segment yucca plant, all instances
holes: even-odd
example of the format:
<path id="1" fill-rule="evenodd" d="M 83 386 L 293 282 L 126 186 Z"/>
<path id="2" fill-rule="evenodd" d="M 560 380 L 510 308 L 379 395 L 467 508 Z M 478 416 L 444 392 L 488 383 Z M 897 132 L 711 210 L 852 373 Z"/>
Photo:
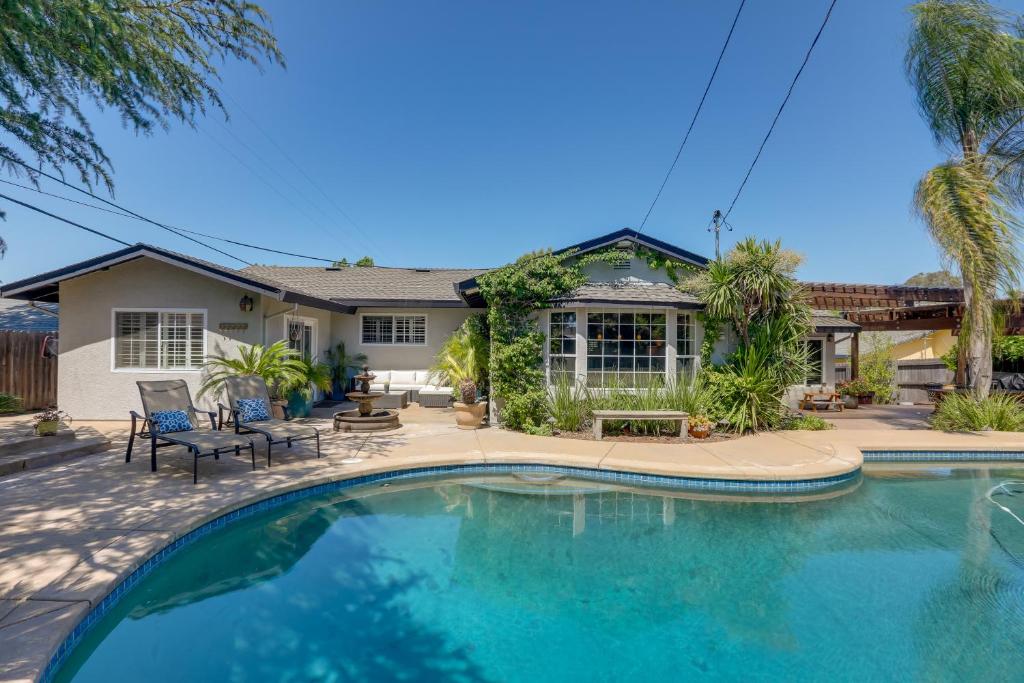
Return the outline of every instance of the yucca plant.
<path id="1" fill-rule="evenodd" d="M 1024 405 L 1019 398 L 1006 394 L 993 394 L 983 399 L 978 399 L 974 396 L 955 393 L 945 397 L 937 407 L 931 422 L 933 429 L 948 431 L 976 431 L 989 430 L 1013 432 L 1024 431 Z"/>
<path id="2" fill-rule="evenodd" d="M 202 396 L 209 393 L 219 394 L 227 377 L 245 375 L 257 375 L 264 379 L 272 396 L 278 398 L 287 394 L 288 388 L 293 386 L 305 377 L 307 368 L 298 352 L 292 349 L 282 340 L 268 346 L 257 344 L 240 346 L 238 358 L 217 355 L 209 356 L 203 367 L 206 377 L 197 395 Z"/>

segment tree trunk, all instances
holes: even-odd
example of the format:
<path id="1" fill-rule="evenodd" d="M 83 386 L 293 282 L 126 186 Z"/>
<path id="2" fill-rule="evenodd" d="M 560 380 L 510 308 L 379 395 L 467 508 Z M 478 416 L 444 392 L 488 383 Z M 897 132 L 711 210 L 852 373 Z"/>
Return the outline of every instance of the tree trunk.
<path id="1" fill-rule="evenodd" d="M 989 395 L 992 378 L 992 307 L 995 293 L 987 290 L 979 297 L 969 285 L 964 287 L 965 305 L 965 316 L 969 321 L 967 345 L 967 381 L 973 395 L 978 399 L 984 399 Z"/>

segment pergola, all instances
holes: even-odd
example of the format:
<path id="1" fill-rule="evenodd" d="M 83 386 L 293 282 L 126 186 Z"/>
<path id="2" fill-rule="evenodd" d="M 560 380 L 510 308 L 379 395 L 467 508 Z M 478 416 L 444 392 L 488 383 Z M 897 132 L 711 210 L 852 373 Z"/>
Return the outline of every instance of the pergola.
<path id="1" fill-rule="evenodd" d="M 859 325 L 863 331 L 958 330 L 963 316 L 964 297 L 962 288 L 942 287 L 915 287 L 899 285 L 883 285 L 810 282 L 804 284 L 812 308 L 839 311 L 841 316 Z M 859 377 L 859 332 L 854 332 L 851 341 L 851 378 Z M 1017 323 L 1024 326 L 1024 318 Z"/>

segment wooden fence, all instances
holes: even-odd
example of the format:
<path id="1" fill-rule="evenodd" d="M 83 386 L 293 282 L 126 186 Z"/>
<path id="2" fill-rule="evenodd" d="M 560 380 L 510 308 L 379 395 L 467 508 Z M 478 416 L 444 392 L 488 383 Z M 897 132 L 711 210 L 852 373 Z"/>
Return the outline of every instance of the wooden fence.
<path id="1" fill-rule="evenodd" d="M 0 331 L 0 393 L 10 394 L 20 397 L 26 410 L 42 409 L 57 404 L 57 357 L 43 357 L 43 346 L 46 340 L 52 334 L 33 332 Z"/>
<path id="2" fill-rule="evenodd" d="M 924 360 L 902 360 L 897 362 L 896 382 L 899 390 L 897 400 L 901 402 L 909 402 L 922 403 L 928 402 L 927 388 L 929 384 L 945 384 L 953 382 L 954 373 L 947 368 L 941 359 L 926 359 Z M 835 376 L 836 382 L 842 382 L 850 378 L 849 365 L 837 364 L 835 368 Z"/>

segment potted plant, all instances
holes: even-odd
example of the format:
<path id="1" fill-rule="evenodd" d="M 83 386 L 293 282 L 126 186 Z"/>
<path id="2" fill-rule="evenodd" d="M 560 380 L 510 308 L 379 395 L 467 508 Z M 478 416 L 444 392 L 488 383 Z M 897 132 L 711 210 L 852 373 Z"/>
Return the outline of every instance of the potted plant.
<path id="1" fill-rule="evenodd" d="M 331 390 L 332 384 L 332 375 L 331 368 L 326 364 L 315 359 L 300 359 L 299 363 L 301 367 L 298 374 L 289 382 L 283 384 L 282 389 L 288 397 L 287 404 L 292 417 L 306 417 L 310 415 L 313 405 L 314 389 L 319 389 L 326 392 Z"/>
<path id="2" fill-rule="evenodd" d="M 37 436 L 55 436 L 65 419 L 69 421 L 72 419 L 63 411 L 59 410 L 54 406 L 33 417 L 34 426 L 34 430 Z"/>
<path id="3" fill-rule="evenodd" d="M 367 361 L 366 355 L 362 353 L 348 355 L 343 341 L 337 343 L 335 347 L 326 351 L 326 362 L 331 372 L 331 392 L 333 400 L 344 400 L 351 378 Z"/>
<path id="4" fill-rule="evenodd" d="M 711 419 L 707 416 L 703 414 L 696 414 L 688 417 L 688 434 L 692 437 L 698 439 L 704 439 L 709 437 L 713 430 L 714 425 Z"/>
<path id="5" fill-rule="evenodd" d="M 458 429 L 479 429 L 487 410 L 487 402 L 478 399 L 478 384 L 483 372 L 477 351 L 477 341 L 470 330 L 461 328 L 453 333 L 445 342 L 435 361 L 432 371 L 442 382 L 457 390 L 457 400 L 453 404 Z"/>
<path id="6" fill-rule="evenodd" d="M 292 386 L 301 376 L 304 371 L 301 358 L 297 351 L 289 347 L 287 342 L 282 340 L 268 346 L 257 344 L 240 346 L 238 358 L 213 355 L 205 362 L 203 368 L 206 377 L 197 395 L 201 397 L 208 392 L 219 394 L 223 386 L 224 379 L 231 376 L 257 375 L 263 378 L 270 393 L 273 416 L 278 419 L 283 419 L 284 415 L 283 406 L 288 404 L 287 398 L 289 393 L 286 388 Z"/>
<path id="7" fill-rule="evenodd" d="M 844 383 L 840 383 L 837 388 L 842 396 L 856 397 L 856 403 L 851 407 L 857 407 L 857 405 L 868 405 L 872 404 L 875 392 L 870 384 L 864 379 L 858 378 Z"/>

